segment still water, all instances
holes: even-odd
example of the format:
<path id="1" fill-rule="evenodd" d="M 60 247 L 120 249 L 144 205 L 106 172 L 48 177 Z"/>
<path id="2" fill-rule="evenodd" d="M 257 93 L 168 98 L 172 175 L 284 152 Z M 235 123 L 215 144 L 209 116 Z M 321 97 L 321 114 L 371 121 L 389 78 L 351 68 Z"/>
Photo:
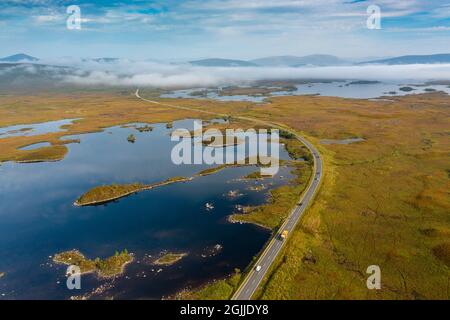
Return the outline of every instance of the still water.
<path id="1" fill-rule="evenodd" d="M 167 129 L 165 124 L 155 124 L 152 132 L 139 132 L 131 127 L 115 127 L 106 129 L 102 132 L 68 137 L 80 139 L 80 144 L 68 144 L 69 152 L 65 159 L 59 162 L 26 164 L 4 163 L 0 166 L 0 271 L 6 273 L 0 280 L 0 299 L 67 299 L 72 296 L 88 294 L 98 289 L 92 298 L 140 299 L 160 299 L 187 287 L 198 286 L 212 279 L 222 278 L 233 272 L 235 267 L 244 270 L 270 237 L 269 232 L 251 224 L 230 224 L 226 217 L 234 212 L 236 205 L 257 205 L 266 202 L 269 190 L 289 182 L 292 177 L 290 168 L 283 166 L 275 177 L 260 181 L 239 179 L 259 169 L 252 167 L 228 168 L 213 175 L 197 178 L 190 182 L 170 185 L 139 193 L 106 205 L 87 207 L 76 207 L 72 204 L 79 196 L 91 188 L 102 184 L 139 182 L 146 183 L 158 182 L 174 176 L 191 176 L 208 167 L 204 165 L 174 165 L 169 157 L 175 142 L 170 142 L 170 132 L 178 128 L 193 128 L 193 119 L 174 122 L 174 129 Z M 100 279 L 92 274 L 82 276 L 81 290 L 69 291 L 66 286 L 65 266 L 54 265 L 51 256 L 65 250 L 78 249 L 88 258 L 107 257 L 124 248 L 135 254 L 135 261 L 126 267 L 124 274 L 115 279 Z M 162 267 L 152 265 L 150 261 L 164 252 L 188 252 L 188 256 L 172 266 Z M 239 190 L 242 196 L 231 199 L 225 195 L 231 190 Z M 211 256 L 211 248 L 219 244 L 223 249 Z M 127 136 L 135 134 L 136 143 L 128 143 Z M 282 147 L 280 159 L 289 159 L 286 152 Z M 207 202 L 214 204 L 214 209 L 209 211 L 204 207 Z M 263 184 L 266 188 L 256 192 L 252 187 Z"/>
<path id="2" fill-rule="evenodd" d="M 205 99 L 210 99 L 224 101 L 249 101 L 259 103 L 264 102 L 267 98 L 279 96 L 312 95 L 328 96 L 359 99 L 373 99 L 382 97 L 397 96 L 401 96 L 409 94 L 418 94 L 436 91 L 444 92 L 450 95 L 450 87 L 446 85 L 431 85 L 385 82 L 361 83 L 350 81 L 334 81 L 330 82 L 313 82 L 306 84 L 295 85 L 296 89 L 292 91 L 276 91 L 271 93 L 271 95 L 236 95 L 222 96 L 217 93 L 217 90 L 202 88 L 178 90 L 161 95 L 162 98 L 182 98 Z M 206 97 L 192 95 L 192 93 L 201 90 L 206 90 Z M 412 91 L 404 91 L 400 88 L 410 87 Z"/>
<path id="3" fill-rule="evenodd" d="M 79 119 L 65 119 L 63 120 L 51 121 L 47 122 L 27 125 L 18 125 L 0 128 L 0 139 L 18 136 L 31 136 L 44 134 L 64 130 L 60 128 L 63 126 L 68 125 Z"/>

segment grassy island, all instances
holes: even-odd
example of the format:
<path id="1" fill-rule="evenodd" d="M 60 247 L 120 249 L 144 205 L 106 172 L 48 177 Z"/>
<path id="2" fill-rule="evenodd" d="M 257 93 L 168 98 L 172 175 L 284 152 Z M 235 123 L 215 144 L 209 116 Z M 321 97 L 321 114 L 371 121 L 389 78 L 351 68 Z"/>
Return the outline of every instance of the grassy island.
<path id="1" fill-rule="evenodd" d="M 145 125 L 143 126 L 134 128 L 138 131 L 142 133 L 145 132 L 149 132 L 153 131 L 153 127 L 149 125 Z"/>
<path id="2" fill-rule="evenodd" d="M 196 174 L 196 176 L 205 176 L 209 175 L 214 174 L 230 166 L 234 166 L 230 164 L 224 164 L 222 165 L 221 165 L 203 170 Z"/>
<path id="3" fill-rule="evenodd" d="M 254 172 L 249 174 L 244 177 L 244 179 L 249 180 L 253 179 L 257 180 L 259 179 L 263 179 L 264 177 L 264 176 L 260 174 L 262 173 L 260 171 L 256 171 Z"/>
<path id="4" fill-rule="evenodd" d="M 162 265 L 167 266 L 172 265 L 176 263 L 189 254 L 186 253 L 167 253 L 162 256 L 155 261 L 154 262 L 155 265 Z"/>
<path id="5" fill-rule="evenodd" d="M 68 151 L 67 147 L 63 145 L 54 145 L 56 146 L 51 146 L 39 148 L 34 150 L 22 151 L 21 150 L 21 154 L 16 157 L 16 162 L 23 163 L 46 162 L 50 162 L 62 160 L 64 158 Z"/>
<path id="6" fill-rule="evenodd" d="M 246 141 L 243 139 L 238 137 L 232 136 L 225 136 L 220 141 L 218 137 L 209 137 L 205 138 L 202 142 L 205 146 L 216 148 L 221 148 L 239 145 L 244 143 Z"/>
<path id="7" fill-rule="evenodd" d="M 123 272 L 125 266 L 133 261 L 133 256 L 126 249 L 121 252 L 116 251 L 115 255 L 104 259 L 97 258 L 93 260 L 87 259 L 82 253 L 77 250 L 71 250 L 56 254 L 53 259 L 54 262 L 59 264 L 72 265 L 78 266 L 83 274 L 96 272 L 101 277 L 113 277 L 119 275 Z"/>
<path id="8" fill-rule="evenodd" d="M 116 184 L 100 186 L 95 187 L 90 190 L 81 196 L 75 201 L 74 206 L 82 206 L 97 205 L 107 203 L 130 195 L 138 192 L 152 189 L 158 187 L 178 182 L 183 182 L 191 180 L 193 178 L 177 177 L 173 177 L 164 181 L 152 184 L 132 183 L 134 184 Z"/>

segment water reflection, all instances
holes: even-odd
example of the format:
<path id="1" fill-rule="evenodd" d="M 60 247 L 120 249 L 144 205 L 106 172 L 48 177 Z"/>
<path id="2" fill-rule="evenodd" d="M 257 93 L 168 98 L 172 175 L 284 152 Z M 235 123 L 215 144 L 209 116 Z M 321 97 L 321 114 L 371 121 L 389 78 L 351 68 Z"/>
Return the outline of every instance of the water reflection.
<path id="1" fill-rule="evenodd" d="M 144 298 L 159 299 L 186 287 L 199 285 L 210 279 L 224 277 L 236 268 L 244 269 L 270 236 L 268 232 L 250 224 L 229 224 L 226 217 L 236 210 L 236 206 L 258 205 L 266 201 L 268 191 L 286 183 L 292 176 L 288 167 L 282 167 L 275 178 L 259 181 L 239 179 L 257 170 L 256 166 L 250 167 L 227 168 L 213 175 L 201 177 L 188 183 L 175 184 L 139 193 L 112 203 L 100 206 L 76 208 L 72 204 L 74 200 L 89 189 L 102 184 L 139 182 L 150 183 L 161 181 L 174 176 L 191 176 L 209 167 L 204 165 L 173 165 L 169 157 L 174 143 L 170 141 L 170 132 L 179 128 L 191 128 L 194 120 L 182 120 L 174 123 L 173 129 L 168 129 L 165 124 L 155 124 L 152 132 L 140 132 L 132 127 L 112 127 L 103 132 L 66 137 L 80 139 L 80 144 L 69 144 L 69 153 L 61 162 L 24 164 L 4 163 L 0 167 L 0 272 L 6 272 L 0 281 L 0 298 L 66 299 L 74 295 L 84 295 L 96 290 L 95 298 Z M 65 266 L 54 265 L 51 258 L 54 253 L 77 248 L 88 258 L 111 256 L 117 250 L 125 249 L 136 254 L 135 262 L 128 266 L 125 273 L 115 280 L 98 279 L 94 274 L 82 276 L 82 290 L 74 292 L 67 289 L 65 283 Z M 188 252 L 189 255 L 173 266 L 156 267 L 148 263 L 148 257 L 158 256 L 163 251 Z M 205 255 L 208 249 L 220 244 L 222 250 L 216 255 Z M 136 143 L 128 143 L 127 136 L 135 134 Z M 226 196 L 233 190 L 238 190 L 239 197 Z M 206 210 L 205 203 L 214 203 L 214 210 Z M 263 191 L 259 191 L 253 185 L 264 185 Z M 282 150 L 281 158 L 288 159 L 286 151 Z"/>

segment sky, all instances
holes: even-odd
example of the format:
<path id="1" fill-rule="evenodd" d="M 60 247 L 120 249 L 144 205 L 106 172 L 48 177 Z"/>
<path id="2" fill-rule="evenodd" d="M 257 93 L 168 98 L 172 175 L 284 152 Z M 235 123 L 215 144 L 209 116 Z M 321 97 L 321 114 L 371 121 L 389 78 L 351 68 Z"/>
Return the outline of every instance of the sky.
<path id="1" fill-rule="evenodd" d="M 165 0 L 150 1 L 100 0 L 95 1 L 75 0 L 1 0 L 0 5 L 0 57 L 22 52 L 41 58 L 72 57 L 115 57 L 133 59 L 153 59 L 159 61 L 178 61 L 215 57 L 239 59 L 250 59 L 276 55 L 331 54 L 346 58 L 383 57 L 410 54 L 450 53 L 450 0 L 379 0 L 375 1 L 355 0 Z M 67 29 L 67 8 L 71 5 L 78 5 L 81 11 L 81 30 Z M 367 29 L 367 8 L 371 5 L 378 5 L 381 11 L 381 29 Z"/>

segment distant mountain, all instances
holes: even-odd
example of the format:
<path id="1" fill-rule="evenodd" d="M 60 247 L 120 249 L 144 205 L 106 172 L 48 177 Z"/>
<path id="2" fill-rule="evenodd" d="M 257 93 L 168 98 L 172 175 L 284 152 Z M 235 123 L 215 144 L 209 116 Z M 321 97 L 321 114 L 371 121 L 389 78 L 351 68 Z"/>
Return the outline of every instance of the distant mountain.
<path id="1" fill-rule="evenodd" d="M 0 92 L 6 92 L 11 89 L 30 90 L 36 90 L 60 87 L 64 83 L 60 80 L 66 76 L 74 74 L 75 69 L 68 67 L 55 66 L 51 65 L 17 62 L 0 62 Z"/>
<path id="2" fill-rule="evenodd" d="M 335 56 L 331 55 L 327 55 L 315 54 L 316 55 L 301 56 L 303 57 L 293 56 L 276 56 L 268 57 L 252 60 L 250 61 L 256 64 L 262 66 L 288 66 L 293 67 L 309 65 L 320 66 L 324 66 L 339 65 L 346 64 L 346 61 Z"/>
<path id="3" fill-rule="evenodd" d="M 38 58 L 33 57 L 26 54 L 20 53 L 21 54 L 17 54 L 6 57 L 0 59 L 0 61 L 5 62 L 35 62 L 39 60 Z"/>
<path id="4" fill-rule="evenodd" d="M 446 63 L 450 63 L 450 54 L 436 54 L 432 55 L 409 55 L 390 58 L 386 59 L 369 61 L 358 63 L 361 64 L 383 64 L 394 65 L 417 64 L 433 64 Z"/>
<path id="5" fill-rule="evenodd" d="M 251 62 L 240 60 L 223 59 L 217 58 L 213 58 L 215 59 L 206 59 L 194 61 L 190 61 L 191 64 L 196 66 L 215 67 L 248 67 L 257 66 L 256 64 Z"/>

